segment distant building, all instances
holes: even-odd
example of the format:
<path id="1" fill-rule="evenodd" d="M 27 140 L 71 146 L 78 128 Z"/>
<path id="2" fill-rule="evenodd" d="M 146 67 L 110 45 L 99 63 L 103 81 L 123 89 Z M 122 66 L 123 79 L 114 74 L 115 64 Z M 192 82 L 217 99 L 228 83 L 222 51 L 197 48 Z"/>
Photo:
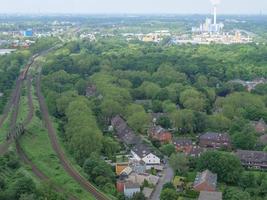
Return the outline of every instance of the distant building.
<path id="1" fill-rule="evenodd" d="M 199 196 L 198 200 L 222 200 L 222 192 L 215 192 L 201 191 Z"/>
<path id="2" fill-rule="evenodd" d="M 259 151 L 252 151 L 242 150 L 238 150 L 236 153 L 237 156 L 240 160 L 243 166 L 245 167 L 257 169 L 267 169 L 267 152 Z"/>
<path id="3" fill-rule="evenodd" d="M 255 79 L 251 81 L 246 81 L 238 79 L 229 81 L 231 83 L 237 83 L 242 85 L 246 88 L 248 92 L 250 92 L 255 89 L 257 85 L 267 83 L 267 80 L 263 78 L 257 78 L 259 79 Z"/>
<path id="4" fill-rule="evenodd" d="M 31 29 L 26 29 L 28 30 L 24 31 L 24 37 L 33 37 L 33 30 Z"/>
<path id="5" fill-rule="evenodd" d="M 124 185 L 124 194 L 127 198 L 131 198 L 135 193 L 137 193 L 141 192 L 140 187 L 140 185 L 136 183 L 128 182 L 127 181 Z"/>
<path id="6" fill-rule="evenodd" d="M 196 191 L 216 191 L 217 183 L 217 174 L 214 174 L 208 170 L 203 171 L 205 172 L 198 173 L 196 177 L 194 182 L 193 187 Z"/>
<path id="7" fill-rule="evenodd" d="M 133 154 L 133 159 L 137 160 L 138 161 L 142 161 L 146 164 L 146 168 L 149 169 L 153 167 L 155 165 L 160 165 L 160 158 L 154 153 L 153 153 L 152 149 L 145 144 L 141 143 L 140 143 L 136 145 L 131 149 L 132 156 Z"/>
<path id="8" fill-rule="evenodd" d="M 231 143 L 229 135 L 226 133 L 221 133 L 207 132 L 199 137 L 199 144 L 201 147 L 210 148 L 217 148 L 215 149 L 224 148 L 231 148 Z"/>
<path id="9" fill-rule="evenodd" d="M 188 139 L 179 139 L 175 138 L 177 139 L 173 139 L 173 144 L 175 147 L 177 152 L 182 152 L 188 155 L 191 151 L 193 147 L 193 143 L 192 140 Z"/>
<path id="10" fill-rule="evenodd" d="M 168 131 L 160 126 L 155 126 L 151 127 L 148 131 L 148 134 L 152 139 L 160 141 L 162 143 L 170 143 L 172 139 L 172 134 Z"/>

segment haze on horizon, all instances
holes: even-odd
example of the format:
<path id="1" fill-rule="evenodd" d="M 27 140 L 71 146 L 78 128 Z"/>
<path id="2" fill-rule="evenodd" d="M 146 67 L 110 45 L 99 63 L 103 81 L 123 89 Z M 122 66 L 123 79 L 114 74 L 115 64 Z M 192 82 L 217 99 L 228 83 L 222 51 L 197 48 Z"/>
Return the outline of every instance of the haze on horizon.
<path id="1" fill-rule="evenodd" d="M 210 0 L 44 0 L 0 0 L 1 5 L 0 8 L 0 13 L 26 13 L 24 14 L 53 13 L 96 14 L 133 14 L 131 13 L 140 14 L 160 14 L 164 13 L 177 14 L 204 14 L 212 12 L 212 6 Z M 267 0 L 222 0 L 218 8 L 218 14 L 267 14 Z"/>

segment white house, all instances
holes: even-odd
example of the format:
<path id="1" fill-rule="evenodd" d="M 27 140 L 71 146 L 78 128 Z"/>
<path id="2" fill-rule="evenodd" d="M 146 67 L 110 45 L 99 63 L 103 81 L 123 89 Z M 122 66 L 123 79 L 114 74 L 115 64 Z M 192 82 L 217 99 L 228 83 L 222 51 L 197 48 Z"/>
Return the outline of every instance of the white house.
<path id="1" fill-rule="evenodd" d="M 146 164 L 146 168 L 149 169 L 154 166 L 156 165 L 160 165 L 160 158 L 154 154 L 151 150 L 147 145 L 141 143 L 136 145 L 132 148 L 131 153 L 134 159 L 138 161 L 142 161 Z"/>
<path id="2" fill-rule="evenodd" d="M 131 198 L 135 193 L 139 193 L 141 191 L 140 189 L 140 185 L 136 183 L 128 182 L 127 181 L 124 185 L 124 195 L 129 198 Z"/>

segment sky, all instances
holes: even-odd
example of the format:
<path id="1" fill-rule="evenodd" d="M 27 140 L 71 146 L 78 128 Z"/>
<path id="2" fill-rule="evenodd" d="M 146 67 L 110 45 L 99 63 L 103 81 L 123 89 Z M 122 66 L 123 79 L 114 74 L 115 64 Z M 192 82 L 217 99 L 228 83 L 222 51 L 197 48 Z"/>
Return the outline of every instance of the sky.
<path id="1" fill-rule="evenodd" d="M 0 0 L 0 13 L 30 13 L 28 14 L 37 13 L 70 13 L 93 14 L 128 14 L 132 13 L 139 14 L 137 13 L 146 14 L 160 14 L 164 13 L 177 14 L 204 14 L 212 12 L 212 5 L 209 0 Z M 222 0 L 218 8 L 218 12 L 222 14 L 267 14 L 267 0 Z"/>

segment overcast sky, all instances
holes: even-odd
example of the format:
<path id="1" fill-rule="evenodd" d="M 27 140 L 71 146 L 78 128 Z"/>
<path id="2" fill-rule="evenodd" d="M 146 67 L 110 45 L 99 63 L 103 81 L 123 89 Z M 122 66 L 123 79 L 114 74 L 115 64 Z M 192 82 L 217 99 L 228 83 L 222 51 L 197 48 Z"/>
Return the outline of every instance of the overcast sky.
<path id="1" fill-rule="evenodd" d="M 148 13 L 146 14 L 155 13 L 169 13 L 184 14 L 195 13 L 193 14 L 211 13 L 211 5 L 210 0 L 0 0 L 0 13 L 71 13 L 78 13 L 89 14 L 102 13 L 100 14 L 109 13 Z M 222 0 L 217 12 L 224 14 L 258 14 L 260 13 L 267 14 L 267 0 Z"/>

